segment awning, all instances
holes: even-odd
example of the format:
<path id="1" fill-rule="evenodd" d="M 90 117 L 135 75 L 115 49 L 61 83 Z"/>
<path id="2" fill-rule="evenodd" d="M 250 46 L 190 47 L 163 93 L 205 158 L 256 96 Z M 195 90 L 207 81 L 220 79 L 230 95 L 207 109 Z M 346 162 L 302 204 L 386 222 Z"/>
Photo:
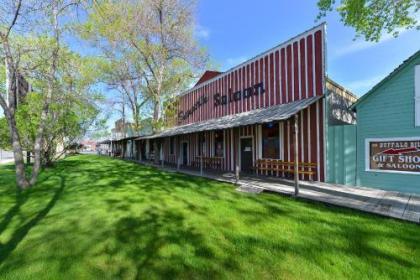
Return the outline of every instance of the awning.
<path id="1" fill-rule="evenodd" d="M 201 122 L 184 125 L 170 128 L 156 134 L 137 138 L 136 140 L 160 138 L 206 131 L 218 130 L 255 124 L 269 123 L 275 121 L 285 120 L 314 103 L 324 96 L 316 96 L 288 103 L 241 113 L 222 117 Z"/>

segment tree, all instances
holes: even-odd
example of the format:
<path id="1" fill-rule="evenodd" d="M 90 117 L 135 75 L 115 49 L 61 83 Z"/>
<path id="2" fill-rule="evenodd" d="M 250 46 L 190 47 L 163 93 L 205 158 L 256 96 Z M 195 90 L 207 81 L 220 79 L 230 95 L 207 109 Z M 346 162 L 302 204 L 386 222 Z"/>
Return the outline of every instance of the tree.
<path id="1" fill-rule="evenodd" d="M 19 75 L 19 52 L 12 52 L 11 32 L 17 23 L 20 15 L 29 13 L 30 9 L 20 0 L 18 1 L 14 1 L 4 2 L 1 8 L 0 23 L 0 39 L 1 49 L 0 49 L 2 60 L 5 64 L 6 80 L 6 84 L 0 93 L 0 105 L 2 108 L 9 128 L 11 143 L 13 150 L 15 164 L 17 185 L 22 189 L 27 188 L 30 184 L 25 175 L 25 170 L 20 136 L 18 131 L 15 117 L 16 107 L 16 102 L 18 94 L 13 82 L 16 76 Z"/>
<path id="2" fill-rule="evenodd" d="M 324 17 L 329 12 L 335 9 L 340 15 L 344 25 L 353 27 L 356 31 L 356 36 L 364 36 L 366 41 L 379 41 L 384 31 L 391 34 L 396 37 L 399 33 L 401 29 L 420 28 L 419 22 L 416 17 L 420 8 L 420 0 L 343 0 L 337 5 L 335 0 L 319 0 L 317 4 L 320 11 L 318 19 Z"/>
<path id="3" fill-rule="evenodd" d="M 22 136 L 19 130 L 17 119 L 17 101 L 19 97 L 13 82 L 6 83 L 6 90 L 0 93 L 0 104 L 3 110 L 8 126 L 15 160 L 16 172 L 16 183 L 23 190 L 36 183 L 41 167 L 42 153 L 46 133 L 48 126 L 48 122 L 55 113 L 51 108 L 51 104 L 57 100 L 59 96 L 65 94 L 60 86 L 65 76 L 61 75 L 59 68 L 67 63 L 62 58 L 64 42 L 63 37 L 68 28 L 68 24 L 72 9 L 77 9 L 80 1 L 70 0 L 28 1 L 17 0 L 13 1 L 3 1 L 1 8 L 0 21 L 0 53 L 5 62 L 7 80 L 12 81 L 17 77 L 29 78 L 38 88 L 40 95 L 39 111 L 34 114 L 38 118 L 34 123 L 33 141 L 34 163 L 30 178 L 26 178 L 22 149 Z M 38 43 L 31 46 L 31 40 Z"/>
<path id="4" fill-rule="evenodd" d="M 119 98 L 113 100 L 114 105 L 116 104 L 121 105 L 123 118 L 124 120 L 126 115 L 125 108 L 128 106 L 133 122 L 133 129 L 137 134 L 141 129 L 142 114 L 141 111 L 145 106 L 149 100 L 149 98 L 143 94 L 142 76 L 138 74 L 137 64 L 136 58 L 132 51 L 126 50 L 116 50 L 111 52 L 104 50 L 105 58 L 98 64 L 98 68 L 100 80 L 106 84 L 112 90 L 116 90 L 120 94 Z"/>
<path id="5" fill-rule="evenodd" d="M 194 2 L 187 0 L 143 0 L 118 2 L 120 1 L 103 0 L 105 1 L 96 1 L 87 21 L 84 26 L 84 33 L 86 38 L 97 43 L 106 43 L 111 51 L 117 46 L 119 51 L 124 50 L 129 50 L 129 57 L 136 62 L 135 73 L 142 87 L 143 99 L 151 101 L 153 108 L 153 119 L 155 130 L 161 126 L 161 114 L 164 101 L 187 87 L 195 77 L 195 73 L 203 68 L 207 60 L 207 55 L 198 45 L 193 36 L 194 24 Z"/>

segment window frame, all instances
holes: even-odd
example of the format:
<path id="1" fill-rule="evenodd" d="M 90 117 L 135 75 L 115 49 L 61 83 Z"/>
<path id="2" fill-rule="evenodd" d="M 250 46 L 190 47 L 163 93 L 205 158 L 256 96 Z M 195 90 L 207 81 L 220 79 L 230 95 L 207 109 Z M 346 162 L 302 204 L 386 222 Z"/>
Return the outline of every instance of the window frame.
<path id="1" fill-rule="evenodd" d="M 265 157 L 264 152 L 264 145 L 263 141 L 264 135 L 263 131 L 265 126 L 269 124 L 263 124 L 260 126 L 261 130 L 260 135 L 260 142 L 261 158 L 264 159 L 282 159 L 282 142 L 281 137 L 282 139 L 281 128 L 280 122 L 274 122 L 273 125 L 276 126 L 277 126 L 278 133 L 277 137 L 278 141 L 278 154 L 276 158 L 270 157 Z"/>

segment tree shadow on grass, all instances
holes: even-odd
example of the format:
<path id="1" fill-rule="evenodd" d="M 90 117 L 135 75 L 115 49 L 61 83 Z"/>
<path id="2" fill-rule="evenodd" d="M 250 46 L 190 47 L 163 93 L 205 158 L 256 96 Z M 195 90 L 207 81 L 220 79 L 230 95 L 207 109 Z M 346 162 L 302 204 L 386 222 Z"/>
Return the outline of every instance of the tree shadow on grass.
<path id="1" fill-rule="evenodd" d="M 105 253 L 111 256 L 124 252 L 126 258 L 130 260 L 132 267 L 120 267 L 113 277 L 123 279 L 130 275 L 135 279 L 143 279 L 154 278 L 163 279 L 186 278 L 192 275 L 196 278 L 208 278 L 211 274 L 211 278 L 218 278 L 228 271 L 234 271 L 239 267 L 233 255 L 228 257 L 218 256 L 209 245 L 200 231 L 190 225 L 182 213 L 174 209 L 163 207 L 150 206 L 139 217 L 131 216 L 122 217 L 114 225 L 114 235 L 119 245 L 116 250 L 109 250 Z M 193 258 L 193 262 L 185 261 Z"/>
<path id="2" fill-rule="evenodd" d="M 65 185 L 65 179 L 63 176 L 59 176 L 60 180 L 60 187 L 55 191 L 53 196 L 47 205 L 41 210 L 31 219 L 16 229 L 11 236 L 10 241 L 9 239 L 5 244 L 0 243 L 0 264 L 3 263 L 25 237 L 33 227 L 35 227 L 50 211 L 55 205 L 63 192 Z M 19 211 L 21 207 L 27 200 L 30 195 L 29 193 L 22 193 L 17 195 L 17 199 L 16 203 L 6 214 L 6 215 L 0 224 L 0 233 L 4 231 L 9 223 L 13 218 Z"/>

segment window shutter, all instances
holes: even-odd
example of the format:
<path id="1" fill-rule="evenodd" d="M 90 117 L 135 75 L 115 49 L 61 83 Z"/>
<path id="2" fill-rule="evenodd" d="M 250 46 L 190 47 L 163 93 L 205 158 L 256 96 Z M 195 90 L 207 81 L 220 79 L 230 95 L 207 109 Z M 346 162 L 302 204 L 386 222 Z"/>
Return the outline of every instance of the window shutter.
<path id="1" fill-rule="evenodd" d="M 415 68 L 415 125 L 420 127 L 420 65 L 416 65 Z"/>

